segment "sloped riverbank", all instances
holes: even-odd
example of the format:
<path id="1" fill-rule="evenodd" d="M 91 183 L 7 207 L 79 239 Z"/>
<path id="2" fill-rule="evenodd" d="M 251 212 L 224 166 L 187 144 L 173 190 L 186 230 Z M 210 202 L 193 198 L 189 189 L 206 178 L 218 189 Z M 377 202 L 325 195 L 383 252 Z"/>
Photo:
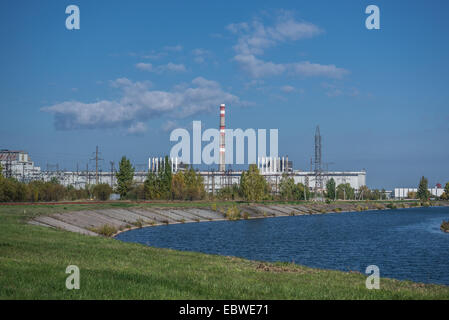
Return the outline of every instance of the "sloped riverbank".
<path id="1" fill-rule="evenodd" d="M 379 210 L 414 207 L 419 204 L 415 202 L 354 202 L 339 201 L 328 203 L 321 202 L 285 203 L 226 204 L 220 205 L 213 203 L 207 206 L 172 206 L 159 206 L 155 204 L 144 204 L 121 208 L 93 209 L 69 212 L 64 212 L 48 215 L 42 215 L 34 218 L 28 222 L 35 225 L 51 227 L 93 236 L 97 235 L 114 236 L 121 232 L 143 227 L 181 223 L 204 222 L 210 221 L 248 219 L 302 215 L 321 214 L 333 212 L 347 212 L 373 210 Z M 439 202 L 438 205 L 449 205 L 449 202 Z"/>

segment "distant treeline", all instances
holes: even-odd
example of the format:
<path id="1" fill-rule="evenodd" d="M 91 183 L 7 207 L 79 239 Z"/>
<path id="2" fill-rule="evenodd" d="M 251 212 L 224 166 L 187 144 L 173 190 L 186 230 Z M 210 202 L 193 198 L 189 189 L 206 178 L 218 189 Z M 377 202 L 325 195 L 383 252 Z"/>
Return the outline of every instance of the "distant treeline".
<path id="1" fill-rule="evenodd" d="M 128 158 L 122 157 L 117 174 L 117 186 L 114 190 L 107 184 L 89 185 L 81 189 L 75 189 L 72 185 L 65 187 L 55 178 L 48 182 L 40 181 L 34 181 L 27 183 L 20 182 L 13 178 L 6 178 L 2 176 L 2 170 L 0 165 L 0 202 L 27 202 L 50 201 L 70 201 L 87 199 L 108 200 L 112 193 L 119 193 L 121 199 L 136 200 L 218 200 L 241 200 L 250 201 L 273 200 L 310 200 L 318 197 L 327 199 L 327 201 L 340 200 L 379 200 L 386 199 L 385 190 L 371 190 L 364 185 L 356 192 L 349 183 L 337 185 L 333 178 L 327 181 L 323 192 L 314 193 L 302 183 L 295 183 L 293 178 L 285 173 L 280 180 L 277 193 L 260 173 L 256 165 L 250 165 L 247 171 L 243 171 L 239 183 L 219 189 L 213 194 L 206 192 L 203 177 L 191 167 L 173 174 L 171 168 L 168 157 L 165 157 L 165 165 L 157 172 L 150 172 L 143 184 L 138 184 L 133 180 L 134 170 Z M 418 192 L 408 195 L 423 201 L 428 201 L 430 197 L 427 187 L 427 179 L 422 177 L 419 184 Z M 441 199 L 449 200 L 449 183 L 447 183 Z"/>

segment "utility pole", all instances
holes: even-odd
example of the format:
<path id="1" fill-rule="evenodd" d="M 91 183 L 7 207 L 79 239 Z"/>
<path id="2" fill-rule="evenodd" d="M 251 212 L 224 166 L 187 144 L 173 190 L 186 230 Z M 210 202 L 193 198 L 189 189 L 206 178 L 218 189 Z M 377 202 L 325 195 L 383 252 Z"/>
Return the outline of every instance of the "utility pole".
<path id="1" fill-rule="evenodd" d="M 96 148 L 95 157 L 89 160 L 95 160 L 95 164 L 96 170 L 95 169 L 96 175 L 96 184 L 100 183 L 99 182 L 98 167 L 98 161 L 101 160 L 105 160 L 101 158 L 99 158 L 99 149 L 97 145 Z"/>
<path id="2" fill-rule="evenodd" d="M 111 169 L 111 188 L 113 188 L 113 184 L 114 168 L 114 161 L 110 161 Z"/>
<path id="3" fill-rule="evenodd" d="M 77 161 L 76 172 L 76 178 L 75 185 L 78 190 L 79 182 L 79 164 Z"/>

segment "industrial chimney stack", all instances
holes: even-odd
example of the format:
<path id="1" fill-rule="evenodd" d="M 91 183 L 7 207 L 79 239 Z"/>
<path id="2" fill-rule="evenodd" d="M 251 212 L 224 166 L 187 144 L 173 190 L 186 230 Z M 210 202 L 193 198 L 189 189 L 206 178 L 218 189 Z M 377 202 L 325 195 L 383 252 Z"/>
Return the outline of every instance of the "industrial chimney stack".
<path id="1" fill-rule="evenodd" d="M 220 152 L 219 167 L 219 171 L 224 173 L 225 169 L 225 104 L 221 104 L 220 107 Z"/>

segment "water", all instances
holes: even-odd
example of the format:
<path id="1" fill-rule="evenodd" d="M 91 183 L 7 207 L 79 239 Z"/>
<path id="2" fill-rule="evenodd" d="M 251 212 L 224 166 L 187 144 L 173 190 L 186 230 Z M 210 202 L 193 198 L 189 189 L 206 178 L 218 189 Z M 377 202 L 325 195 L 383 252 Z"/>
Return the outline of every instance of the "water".
<path id="1" fill-rule="evenodd" d="M 449 285 L 449 234 L 440 231 L 441 221 L 449 219 L 449 207 L 435 207 L 379 211 L 369 211 L 353 213 L 335 213 L 319 215 L 299 216 L 233 221 L 221 221 L 170 225 L 137 229 L 119 234 L 116 238 L 123 241 L 134 242 L 159 247 L 241 257 L 253 260 L 294 262 L 305 266 L 346 271 L 352 270 L 364 273 L 367 266 L 374 264 L 380 268 L 381 277 L 412 280 L 416 282 L 433 283 Z"/>

